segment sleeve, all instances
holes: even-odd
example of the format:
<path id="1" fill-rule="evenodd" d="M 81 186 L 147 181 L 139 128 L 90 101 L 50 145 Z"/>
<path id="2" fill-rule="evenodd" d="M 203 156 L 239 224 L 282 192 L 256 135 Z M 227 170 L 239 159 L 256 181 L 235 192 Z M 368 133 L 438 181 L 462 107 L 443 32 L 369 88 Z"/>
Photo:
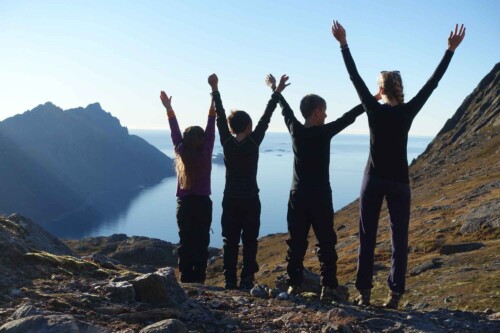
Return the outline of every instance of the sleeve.
<path id="1" fill-rule="evenodd" d="M 171 138 L 174 145 L 175 150 L 177 150 L 177 148 L 182 142 L 182 136 L 178 123 L 177 119 L 175 115 L 174 111 L 170 111 L 167 113 L 168 117 L 169 125 L 171 133 Z"/>
<path id="2" fill-rule="evenodd" d="M 209 114 L 206 127 L 205 130 L 205 140 L 204 145 L 205 149 L 212 153 L 214 147 L 215 135 L 215 115 L 213 115 Z"/>
<path id="3" fill-rule="evenodd" d="M 357 92 L 362 104 L 366 111 L 368 113 L 378 108 L 380 105 L 370 92 L 366 85 L 360 76 L 358 72 L 350 51 L 348 47 L 342 49 L 343 60 L 345 64 L 351 80 Z"/>
<path id="4" fill-rule="evenodd" d="M 284 117 L 285 123 L 289 132 L 292 133 L 293 131 L 293 127 L 298 123 L 299 123 L 294 114 L 292 110 L 283 96 L 280 93 L 279 98 L 280 96 L 279 102 L 282 109 L 282 114 Z"/>
<path id="5" fill-rule="evenodd" d="M 224 143 L 227 139 L 231 137 L 231 134 L 228 126 L 227 119 L 220 95 L 220 92 L 216 91 L 211 93 L 214 100 L 216 113 L 217 117 L 217 125 L 219 133 L 221 144 L 225 144 Z"/>
<path id="6" fill-rule="evenodd" d="M 346 113 L 336 120 L 329 123 L 325 125 L 325 129 L 327 134 L 330 138 L 334 136 L 353 123 L 359 115 L 361 115 L 365 110 L 363 105 L 359 103 L 359 105 L 355 107 Z"/>
<path id="7" fill-rule="evenodd" d="M 409 110 L 409 115 L 412 119 L 416 116 L 428 99 L 432 93 L 437 87 L 439 82 L 443 76 L 450 62 L 453 55 L 453 51 L 446 50 L 444 55 L 438 66 L 433 74 L 430 78 L 417 94 L 414 98 L 407 103 Z"/>
<path id="8" fill-rule="evenodd" d="M 266 108 L 256 127 L 252 134 L 252 138 L 257 145 L 260 145 L 264 138 L 266 130 L 267 130 L 273 113 L 280 99 L 279 94 L 273 93 L 270 100 L 269 100 Z"/>

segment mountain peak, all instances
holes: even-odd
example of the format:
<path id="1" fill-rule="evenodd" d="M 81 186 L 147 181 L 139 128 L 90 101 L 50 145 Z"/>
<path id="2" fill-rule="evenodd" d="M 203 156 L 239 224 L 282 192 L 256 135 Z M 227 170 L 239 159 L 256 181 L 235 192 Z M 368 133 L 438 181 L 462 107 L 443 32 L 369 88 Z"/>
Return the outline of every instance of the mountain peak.
<path id="1" fill-rule="evenodd" d="M 94 103 L 92 103 L 88 105 L 85 109 L 85 110 L 96 111 L 104 111 L 101 106 L 100 103 L 96 102 Z"/>
<path id="2" fill-rule="evenodd" d="M 56 111 L 60 112 L 63 111 L 62 109 L 51 102 L 49 101 L 45 102 L 47 103 L 41 104 L 40 104 L 31 110 L 26 111 L 29 112 L 39 112 Z"/>

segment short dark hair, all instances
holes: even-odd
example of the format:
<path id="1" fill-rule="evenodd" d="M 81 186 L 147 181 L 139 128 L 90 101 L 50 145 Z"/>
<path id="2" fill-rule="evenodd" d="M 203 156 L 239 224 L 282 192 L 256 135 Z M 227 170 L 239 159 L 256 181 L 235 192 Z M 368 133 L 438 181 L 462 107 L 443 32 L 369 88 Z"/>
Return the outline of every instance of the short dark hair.
<path id="1" fill-rule="evenodd" d="M 326 101 L 321 97 L 317 95 L 313 94 L 308 94 L 302 98 L 300 105 L 300 110 L 304 118 L 308 118 L 312 115 L 314 110 L 320 107 L 326 107 Z"/>
<path id="2" fill-rule="evenodd" d="M 239 110 L 237 111 L 231 111 L 231 113 L 228 117 L 228 122 L 231 130 L 234 134 L 238 134 L 244 131 L 251 122 L 251 118 L 245 111 L 241 111 Z"/>

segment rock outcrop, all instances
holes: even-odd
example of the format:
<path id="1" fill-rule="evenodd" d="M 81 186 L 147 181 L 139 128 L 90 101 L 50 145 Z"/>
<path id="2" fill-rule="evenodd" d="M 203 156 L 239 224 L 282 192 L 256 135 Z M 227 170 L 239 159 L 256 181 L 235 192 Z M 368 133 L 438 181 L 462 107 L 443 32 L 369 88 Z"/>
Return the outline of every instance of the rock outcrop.
<path id="1" fill-rule="evenodd" d="M 389 331 L 412 332 L 447 332 L 464 331 L 497 332 L 499 315 L 492 308 L 483 313 L 478 313 L 437 309 L 424 309 L 421 304 L 404 304 L 404 311 L 386 311 L 378 307 L 364 308 L 356 307 L 347 303 L 320 303 L 318 292 L 308 292 L 296 297 L 264 285 L 257 286 L 250 291 L 226 290 L 220 287 L 196 284 L 177 284 L 174 268 L 166 267 L 144 274 L 121 264 L 116 260 L 109 262 L 104 255 L 88 252 L 84 259 L 73 256 L 64 245 L 22 216 L 0 217 L 0 247 L 4 249 L 10 245 L 17 250 L 13 259 L 8 252 L 0 258 L 0 333 L 15 333 L 26 332 L 41 333 L 74 332 L 95 333 L 212 332 L 368 332 Z M 310 272 L 311 284 L 317 285 L 317 276 Z M 124 236 L 117 235 L 110 237 L 111 244 Z M 280 273 L 283 267 L 279 266 L 272 270 Z M 146 266 L 137 261 L 134 266 Z M 99 243 L 106 243 L 104 239 L 99 239 Z M 9 283 L 4 283 L 9 276 Z"/>

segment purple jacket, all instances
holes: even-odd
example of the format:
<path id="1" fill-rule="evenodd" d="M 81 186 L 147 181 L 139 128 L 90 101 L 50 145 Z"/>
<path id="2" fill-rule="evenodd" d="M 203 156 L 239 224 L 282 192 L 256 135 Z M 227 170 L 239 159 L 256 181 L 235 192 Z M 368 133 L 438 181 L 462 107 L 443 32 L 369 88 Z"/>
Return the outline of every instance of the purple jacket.
<path id="1" fill-rule="evenodd" d="M 202 148 L 198 163 L 198 167 L 201 171 L 197 180 L 188 190 L 180 188 L 179 182 L 178 181 L 176 197 L 182 197 L 193 194 L 198 195 L 211 195 L 211 181 L 212 155 L 215 138 L 215 115 L 210 115 L 209 114 L 205 131 L 205 139 Z M 176 117 L 169 117 L 169 122 L 171 133 L 172 142 L 173 142 L 176 153 L 182 153 L 183 148 L 182 135 Z"/>

